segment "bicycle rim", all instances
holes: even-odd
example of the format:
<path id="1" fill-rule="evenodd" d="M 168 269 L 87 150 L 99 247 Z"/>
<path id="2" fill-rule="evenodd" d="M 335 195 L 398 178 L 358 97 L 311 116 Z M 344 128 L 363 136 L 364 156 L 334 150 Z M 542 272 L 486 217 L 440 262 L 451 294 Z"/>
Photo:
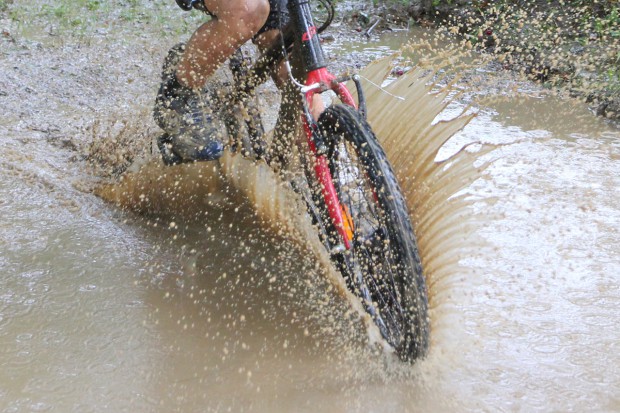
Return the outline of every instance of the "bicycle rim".
<path id="1" fill-rule="evenodd" d="M 369 126 L 353 108 L 343 105 L 334 105 L 326 110 L 319 119 L 319 126 L 330 145 L 330 167 L 345 219 L 345 227 L 351 232 L 353 248 L 338 256 L 338 262 L 350 290 L 358 296 L 385 339 L 396 351 L 403 360 L 415 360 L 427 352 L 429 336 L 428 304 L 426 286 L 423 276 L 414 235 L 402 195 L 386 157 Z"/>

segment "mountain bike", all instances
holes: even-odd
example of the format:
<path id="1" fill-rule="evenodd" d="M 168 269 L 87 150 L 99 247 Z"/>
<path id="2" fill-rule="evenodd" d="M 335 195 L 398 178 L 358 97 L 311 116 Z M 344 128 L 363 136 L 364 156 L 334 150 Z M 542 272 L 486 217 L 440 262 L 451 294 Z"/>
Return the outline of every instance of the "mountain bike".
<path id="1" fill-rule="evenodd" d="M 413 361 L 425 355 L 428 349 L 430 328 L 427 291 L 415 237 L 405 202 L 394 173 L 382 148 L 366 119 L 366 104 L 359 76 L 347 75 L 339 78 L 329 72 L 319 36 L 331 23 L 335 12 L 331 0 L 319 0 L 326 16 L 319 28 L 313 21 L 313 11 L 308 0 L 288 0 L 290 23 L 280 29 L 280 36 L 257 60 L 249 61 L 240 48 L 228 62 L 233 78 L 223 112 L 231 150 L 252 158 L 263 159 L 277 171 L 285 170 L 295 155 L 303 171 L 301 180 L 284 177 L 304 201 L 319 238 L 329 253 L 332 261 L 345 280 L 348 289 L 358 298 L 385 340 L 402 360 Z M 256 89 L 278 70 L 282 63 L 286 66 L 289 81 L 281 88 L 283 99 L 272 139 L 268 143 L 257 104 Z M 180 159 L 170 151 L 165 135 L 158 141 L 164 162 L 168 164 L 180 163 Z M 345 83 L 350 81 L 355 85 L 357 102 Z M 323 97 L 332 101 L 326 108 Z M 300 124 L 302 133 L 295 133 Z"/>

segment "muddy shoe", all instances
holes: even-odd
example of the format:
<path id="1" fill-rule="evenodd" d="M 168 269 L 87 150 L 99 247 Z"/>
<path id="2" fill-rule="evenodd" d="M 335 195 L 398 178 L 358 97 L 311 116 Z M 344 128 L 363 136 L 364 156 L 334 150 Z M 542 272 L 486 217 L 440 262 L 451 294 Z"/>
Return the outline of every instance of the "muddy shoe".
<path id="1" fill-rule="evenodd" d="M 168 82 L 163 83 L 157 97 L 154 112 L 154 117 L 157 123 L 167 134 L 171 151 L 185 162 L 194 161 L 206 161 L 218 159 L 222 155 L 224 147 L 221 141 L 221 133 L 220 122 L 216 117 L 209 102 L 213 101 L 205 94 L 199 94 L 190 89 L 179 84 L 173 75 Z"/>
<path id="2" fill-rule="evenodd" d="M 198 93 L 191 89 L 180 84 L 174 74 L 174 69 L 182 52 L 177 45 L 177 49 L 173 48 L 165 61 L 162 77 L 163 81 L 156 98 L 154 110 L 154 118 L 157 124 L 165 131 L 165 135 L 158 142 L 160 149 L 165 148 L 167 152 L 162 151 L 163 159 L 177 159 L 181 161 L 175 163 L 197 161 L 206 161 L 218 159 L 222 155 L 224 147 L 221 141 L 222 137 L 222 126 L 214 109 L 219 106 L 216 97 L 207 91 Z"/>

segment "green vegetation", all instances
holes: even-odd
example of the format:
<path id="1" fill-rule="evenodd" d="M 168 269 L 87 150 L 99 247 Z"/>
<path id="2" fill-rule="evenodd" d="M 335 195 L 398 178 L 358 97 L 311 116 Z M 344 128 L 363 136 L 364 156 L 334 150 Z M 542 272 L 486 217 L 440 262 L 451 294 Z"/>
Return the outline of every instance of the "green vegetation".
<path id="1" fill-rule="evenodd" d="M 33 2 L 22 2 L 18 5 L 11 0 L 0 0 L 0 13 L 5 14 L 14 24 L 13 35 L 24 39 L 39 40 L 45 36 L 62 34 L 65 42 L 73 37 L 82 40 L 104 33 L 108 35 L 131 36 L 142 35 L 144 31 L 156 33 L 160 36 L 188 33 L 195 29 L 201 21 L 205 20 L 206 16 L 200 12 L 183 13 L 172 0 L 153 0 L 148 2 L 136 0 L 45 0 Z M 131 32 L 132 23 L 140 27 L 140 31 Z"/>
<path id="2" fill-rule="evenodd" d="M 8 5 L 12 3 L 12 0 L 0 0 L 0 12 L 1 12 L 5 11 L 8 7 Z"/>
<path id="3" fill-rule="evenodd" d="M 466 3 L 455 7 L 450 0 L 437 1 L 435 12 L 440 30 L 457 37 L 464 47 L 473 48 L 494 54 L 505 67 L 522 72 L 533 79 L 544 83 L 546 87 L 567 90 L 574 95 L 609 106 L 609 101 L 617 102 L 620 89 L 620 5 L 618 0 L 592 0 L 582 1 L 560 0 L 512 0 L 461 2 Z M 604 114 L 617 117 L 618 110 L 610 110 Z"/>
<path id="4" fill-rule="evenodd" d="M 620 0 L 373 0 L 371 4 L 399 15 L 407 15 L 425 25 L 435 24 L 438 29 L 437 37 L 444 35 L 464 49 L 472 49 L 494 55 L 504 68 L 520 72 L 536 81 L 542 82 L 545 87 L 568 92 L 594 103 L 599 113 L 620 119 Z"/>

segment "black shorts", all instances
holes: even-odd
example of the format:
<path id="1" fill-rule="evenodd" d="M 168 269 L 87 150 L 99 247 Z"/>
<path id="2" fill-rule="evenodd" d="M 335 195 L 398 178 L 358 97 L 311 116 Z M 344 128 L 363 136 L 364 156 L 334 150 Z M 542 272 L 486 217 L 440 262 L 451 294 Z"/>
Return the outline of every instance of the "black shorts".
<path id="1" fill-rule="evenodd" d="M 257 35 L 261 34 L 270 30 L 277 29 L 284 26 L 288 24 L 289 18 L 289 14 L 287 4 L 289 0 L 269 0 L 270 10 L 268 18 L 265 24 L 259 31 Z"/>

